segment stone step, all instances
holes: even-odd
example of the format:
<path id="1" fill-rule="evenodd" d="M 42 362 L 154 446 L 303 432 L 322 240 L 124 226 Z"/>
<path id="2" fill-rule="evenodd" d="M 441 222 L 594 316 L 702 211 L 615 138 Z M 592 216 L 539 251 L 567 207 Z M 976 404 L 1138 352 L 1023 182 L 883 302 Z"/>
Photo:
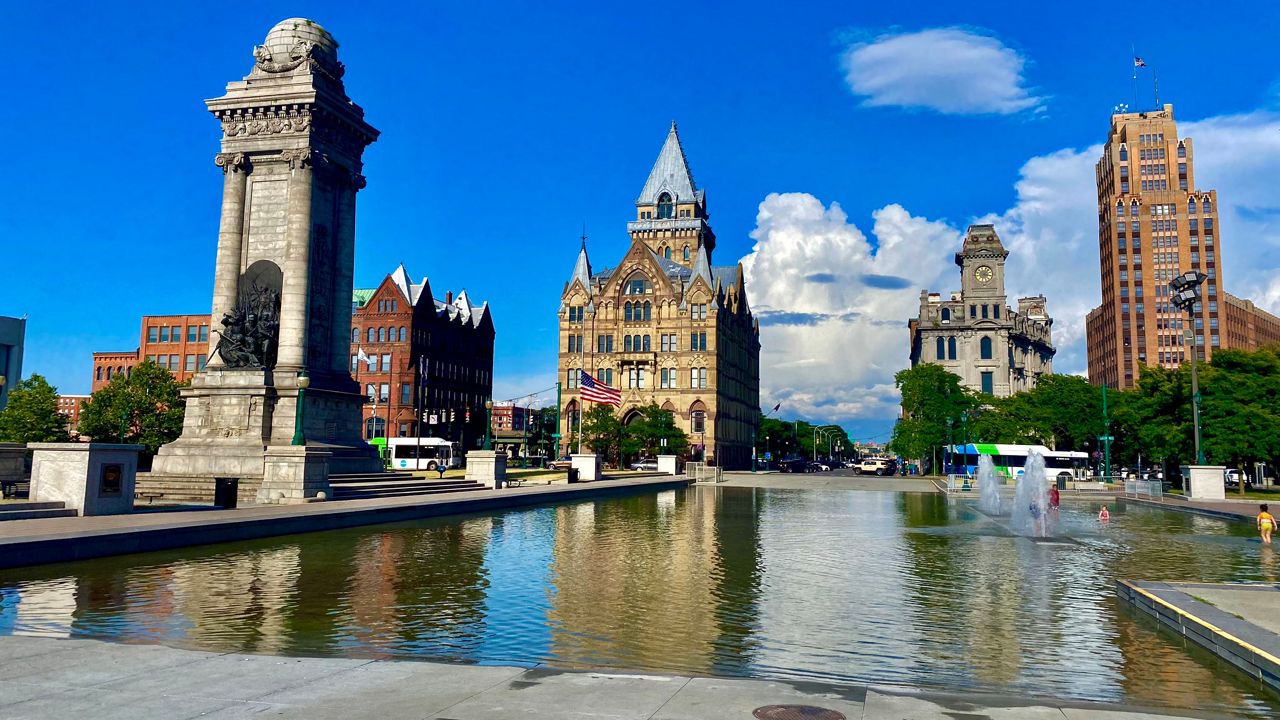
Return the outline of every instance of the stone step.
<path id="1" fill-rule="evenodd" d="M 43 509 L 61 509 L 65 507 L 65 503 L 60 501 L 9 501 L 0 503 L 0 511 L 36 510 Z"/>
<path id="2" fill-rule="evenodd" d="M 372 489 L 381 488 L 394 489 L 408 486 L 417 487 L 421 486 L 442 489 L 468 487 L 479 484 L 473 481 L 461 480 L 437 481 L 426 481 L 422 480 L 412 481 L 335 481 L 331 480 L 330 484 L 332 488 L 357 489 Z"/>
<path id="3" fill-rule="evenodd" d="M 55 507 L 48 507 L 21 509 L 10 509 L 8 504 L 0 505 L 0 521 L 61 517 L 74 517 L 78 515 L 76 510 L 62 507 L 63 503 L 29 503 L 33 505 L 51 505 Z"/>
<path id="4" fill-rule="evenodd" d="M 472 492 L 486 489 L 482 484 L 474 483 L 468 487 L 435 488 L 427 484 L 422 485 L 410 484 L 388 488 L 366 489 L 348 489 L 341 486 L 333 488 L 333 500 L 347 500 L 398 497 L 435 495 L 453 493 Z"/>

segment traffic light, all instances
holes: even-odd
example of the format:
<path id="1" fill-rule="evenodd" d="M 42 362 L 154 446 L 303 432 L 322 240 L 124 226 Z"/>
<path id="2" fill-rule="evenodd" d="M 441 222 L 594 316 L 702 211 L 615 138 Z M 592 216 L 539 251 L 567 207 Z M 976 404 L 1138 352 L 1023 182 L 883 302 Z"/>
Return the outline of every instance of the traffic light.
<path id="1" fill-rule="evenodd" d="M 449 409 L 449 420 L 451 423 L 456 421 L 456 411 L 453 409 Z"/>

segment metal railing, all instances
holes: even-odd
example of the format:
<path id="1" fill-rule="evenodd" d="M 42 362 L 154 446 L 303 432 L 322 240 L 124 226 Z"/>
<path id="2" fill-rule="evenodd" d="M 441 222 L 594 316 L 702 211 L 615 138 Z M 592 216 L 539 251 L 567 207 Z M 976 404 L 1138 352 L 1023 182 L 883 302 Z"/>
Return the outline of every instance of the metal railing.
<path id="1" fill-rule="evenodd" d="M 1163 482 L 1156 480 L 1126 480 L 1124 483 L 1124 495 L 1137 498 L 1146 497 L 1151 499 L 1160 500 L 1163 496 Z"/>
<path id="2" fill-rule="evenodd" d="M 717 483 L 723 481 L 722 469 L 718 466 L 710 466 L 706 463 L 702 462 L 687 462 L 685 465 L 685 472 L 686 476 L 691 478 L 697 483 Z"/>

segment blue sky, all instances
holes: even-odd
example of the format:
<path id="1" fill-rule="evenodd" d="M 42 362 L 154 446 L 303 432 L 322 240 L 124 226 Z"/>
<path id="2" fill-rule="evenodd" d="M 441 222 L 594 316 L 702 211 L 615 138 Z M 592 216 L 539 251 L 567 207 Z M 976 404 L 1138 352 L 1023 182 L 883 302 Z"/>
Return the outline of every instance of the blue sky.
<path id="1" fill-rule="evenodd" d="M 249 72 L 252 48 L 275 22 L 290 16 L 312 17 L 338 38 L 348 92 L 383 135 L 365 154 L 368 188 L 359 195 L 356 278 L 360 286 L 374 286 L 400 262 L 439 292 L 462 289 L 492 305 L 498 334 L 495 396 L 515 397 L 553 383 L 556 310 L 585 223 L 594 265 L 613 264 L 627 248 L 626 223 L 671 119 L 677 120 L 696 181 L 707 191 L 718 264 L 731 264 L 760 248 L 747 289 L 756 307 L 819 319 L 766 327 L 762 402 L 783 401 L 782 416 L 840 422 L 862 437 L 884 436 L 893 419 L 892 373 L 907 363 L 905 323 L 919 290 L 956 287 L 950 256 L 965 225 L 977 218 L 995 219 L 1012 250 L 1074 265 L 1080 283 L 1029 267 L 1009 293 L 1046 292 L 1061 338 L 1060 371 L 1083 371 L 1082 316 L 1098 299 L 1091 169 L 1113 105 L 1132 101 L 1130 42 L 1159 75 L 1161 97 L 1198 130 L 1200 181 L 1217 181 L 1220 194 L 1239 187 L 1240 282 L 1225 285 L 1276 310 L 1280 293 L 1261 272 L 1280 266 L 1280 200 L 1250 193 L 1260 179 L 1280 177 L 1280 148 L 1273 148 L 1280 62 L 1273 50 L 1280 5 L 1259 2 L 1221 13 L 1202 3 L 1166 3 L 1159 16 L 1187 21 L 1138 23 L 1092 3 L 734 3 L 681 3 L 675 6 L 603 3 L 260 3 L 244 4 L 135 3 L 127 6 L 22 3 L 7 9 L 5 41 L 0 46 L 10 101 L 0 106 L 7 172 L 0 174 L 0 229 L 8 261 L 0 265 L 0 314 L 29 315 L 25 373 L 42 372 L 64 392 L 87 392 L 92 351 L 134 349 L 141 315 L 208 311 L 222 176 L 213 163 L 220 129 L 201 103 Z M 1232 273 L 1232 219 L 1223 216 L 1226 271 Z M 833 332 L 866 353 L 834 353 Z M 1141 105 L 1151 104 L 1150 77 L 1143 76 Z M 778 286 L 793 270 L 803 287 Z"/>

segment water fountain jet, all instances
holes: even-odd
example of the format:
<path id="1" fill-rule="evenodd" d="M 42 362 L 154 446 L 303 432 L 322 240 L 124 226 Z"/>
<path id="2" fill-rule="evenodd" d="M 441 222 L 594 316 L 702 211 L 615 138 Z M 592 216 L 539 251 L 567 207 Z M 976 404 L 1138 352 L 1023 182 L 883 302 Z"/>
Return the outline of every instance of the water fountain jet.
<path id="1" fill-rule="evenodd" d="M 1000 483 L 997 477 L 991 455 L 981 455 L 978 460 L 977 481 L 979 492 L 979 509 L 984 513 L 990 516 L 1000 515 L 1002 510 L 999 489 Z"/>

